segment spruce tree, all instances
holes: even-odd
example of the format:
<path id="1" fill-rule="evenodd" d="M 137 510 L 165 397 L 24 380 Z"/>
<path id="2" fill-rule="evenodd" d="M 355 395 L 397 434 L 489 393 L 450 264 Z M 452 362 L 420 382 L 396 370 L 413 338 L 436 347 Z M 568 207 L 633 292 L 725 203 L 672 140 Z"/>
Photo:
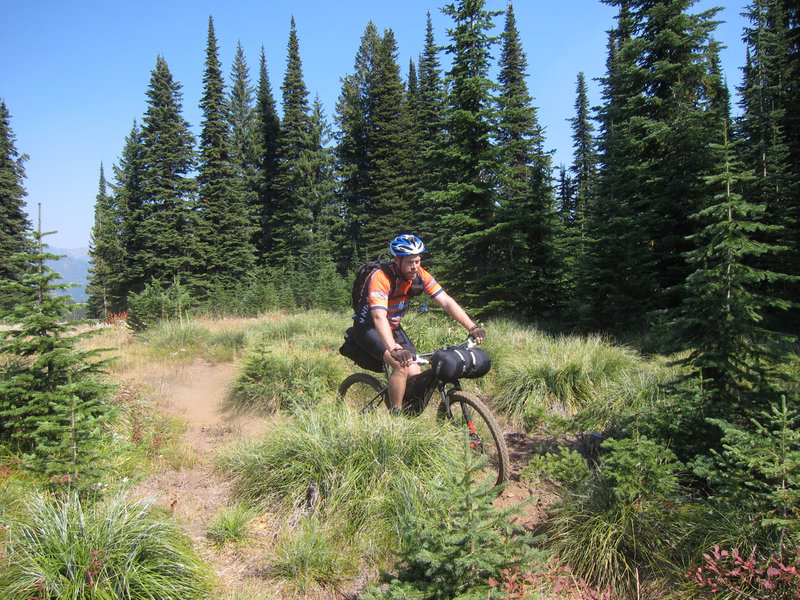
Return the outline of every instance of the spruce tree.
<path id="1" fill-rule="evenodd" d="M 397 49 L 393 31 L 389 29 L 385 31 L 380 40 L 371 76 L 368 80 L 365 99 L 368 113 L 367 144 L 370 149 L 367 192 L 371 202 L 362 228 L 360 242 L 363 247 L 375 249 L 385 247 L 389 241 L 413 225 L 413 189 L 411 183 L 412 168 L 408 133 L 405 128 L 404 101 L 404 87 L 397 62 Z"/>
<path id="2" fill-rule="evenodd" d="M 685 255 L 692 271 L 685 281 L 682 306 L 672 311 L 675 316 L 668 328 L 680 350 L 688 352 L 684 361 L 702 382 L 701 404 L 696 411 L 700 430 L 708 429 L 702 418 L 732 418 L 732 422 L 738 423 L 777 400 L 775 367 L 782 359 L 776 354 L 783 337 L 764 327 L 763 315 L 766 309 L 786 309 L 788 304 L 763 296 L 759 291 L 762 282 L 778 280 L 782 275 L 753 266 L 765 255 L 780 249 L 758 240 L 775 227 L 764 222 L 765 208 L 763 204 L 750 202 L 742 193 L 752 176 L 736 158 L 733 146 L 726 135 L 722 144 L 713 144 L 710 149 L 719 162 L 719 172 L 706 178 L 706 184 L 714 191 L 714 199 L 691 216 L 700 226 L 692 238 L 694 249 Z M 709 445 L 714 443 L 713 431 L 701 436 Z"/>
<path id="3" fill-rule="evenodd" d="M 296 165 L 302 152 L 307 149 L 309 110 L 307 97 L 308 92 L 303 79 L 302 64 L 299 51 L 299 43 L 294 19 L 292 16 L 288 45 L 287 68 L 281 89 L 283 109 L 279 139 L 280 159 L 276 180 L 277 186 L 277 200 L 270 218 L 272 245 L 272 252 L 267 258 L 269 264 L 282 265 L 308 243 L 308 232 L 311 224 L 309 210 L 298 196 L 298 189 L 301 184 Z"/>
<path id="4" fill-rule="evenodd" d="M 442 187 L 431 196 L 439 216 L 438 237 L 430 241 L 433 251 L 447 256 L 447 262 L 442 264 L 443 277 L 458 297 L 466 301 L 485 288 L 486 278 L 496 266 L 491 251 L 493 244 L 496 198 L 494 192 L 498 170 L 498 155 L 492 143 L 495 116 L 493 92 L 494 84 L 489 77 L 491 50 L 498 40 L 489 34 L 494 25 L 493 20 L 500 12 L 485 10 L 483 0 L 461 0 L 445 7 L 442 11 L 453 19 L 453 27 L 449 30 L 450 42 L 445 51 L 452 56 L 452 65 L 448 73 L 449 89 L 445 127 L 447 136 L 436 155 L 442 166 L 443 178 Z"/>
<path id="5" fill-rule="evenodd" d="M 256 98 L 256 139 L 258 151 L 258 200 L 255 213 L 259 229 L 256 234 L 256 247 L 262 263 L 273 250 L 272 217 L 276 210 L 278 198 L 278 185 L 277 181 L 280 152 L 279 147 L 280 121 L 272 93 L 263 46 L 262 46 L 260 63 L 259 80 Z"/>
<path id="6" fill-rule="evenodd" d="M 108 185 L 101 163 L 98 192 L 95 204 L 95 220 L 91 234 L 89 252 L 90 259 L 89 280 L 86 290 L 89 296 L 87 310 L 90 317 L 105 320 L 112 314 L 122 312 L 125 306 L 124 281 L 124 267 L 120 235 L 120 213 L 116 205 L 114 197 L 108 194 Z"/>
<path id="7" fill-rule="evenodd" d="M 371 146 L 371 122 L 368 90 L 374 75 L 378 58 L 380 39 L 376 26 L 370 21 L 365 28 L 355 59 L 354 72 L 344 77 L 342 81 L 342 90 L 337 101 L 335 118 L 339 131 L 336 148 L 337 176 L 340 182 L 340 196 L 346 211 L 347 235 L 351 247 L 346 249 L 343 257 L 346 267 L 353 267 L 368 256 L 375 253 L 377 249 L 364 243 L 363 229 L 375 211 L 370 186 L 373 150 Z"/>
<path id="8" fill-rule="evenodd" d="M 24 210 L 24 198 L 27 194 L 23 184 L 25 173 L 24 165 L 27 155 L 20 155 L 15 145 L 15 137 L 10 125 L 10 114 L 4 101 L 0 98 L 0 280 L 21 282 L 27 268 L 27 263 L 19 257 L 28 249 L 31 224 Z M 0 294 L 0 309 L 10 309 L 20 299 L 11 288 Z"/>
<path id="9" fill-rule="evenodd" d="M 720 114 L 715 99 L 725 91 L 718 69 L 717 44 L 711 36 L 716 9 L 689 15 L 690 0 L 658 4 L 642 1 L 617 0 L 611 3 L 620 7 L 619 25 L 613 41 L 607 95 L 610 104 L 602 111 L 605 156 L 601 171 L 602 199 L 598 199 L 595 240 L 598 262 L 594 288 L 600 291 L 597 316 L 606 321 L 617 318 L 616 327 L 642 326 L 654 313 L 680 304 L 680 284 L 689 273 L 682 254 L 691 248 L 687 239 L 694 231 L 689 217 L 703 202 L 703 178 L 711 173 L 713 165 L 706 145 L 721 141 Z"/>
<path id="10" fill-rule="evenodd" d="M 435 208 L 423 192 L 440 189 L 442 185 L 442 172 L 438 157 L 438 150 L 443 146 L 445 110 L 445 88 L 440 65 L 439 54 L 441 49 L 435 42 L 430 12 L 427 17 L 424 49 L 419 58 L 418 77 L 418 120 L 420 131 L 421 148 L 419 152 L 418 185 L 423 194 L 417 207 L 417 227 L 423 240 L 433 240 L 438 219 Z"/>
<path id="11" fill-rule="evenodd" d="M 747 15 L 752 23 L 752 27 L 745 28 L 744 40 L 748 49 L 743 82 L 740 91 L 742 115 L 738 121 L 738 131 L 743 140 L 743 157 L 755 176 L 748 191 L 754 202 L 761 202 L 766 208 L 766 221 L 780 226 L 780 239 L 765 239 L 764 241 L 783 245 L 787 249 L 779 255 L 768 257 L 764 268 L 800 276 L 797 247 L 798 174 L 791 157 L 789 136 L 792 126 L 792 115 L 797 115 L 798 109 L 792 105 L 792 82 L 789 65 L 790 28 L 783 2 L 771 0 L 755 0 L 749 8 Z M 797 286 L 783 282 L 778 286 L 765 286 L 764 294 L 778 295 L 789 301 L 797 301 L 799 296 Z M 789 315 L 766 315 L 776 319 L 776 325 L 797 333 L 799 320 Z"/>
<path id="12" fill-rule="evenodd" d="M 114 181 L 111 186 L 119 216 L 119 231 L 122 266 L 119 276 L 119 296 L 126 311 L 128 293 L 143 290 L 146 283 L 146 265 L 140 258 L 146 243 L 143 222 L 146 216 L 143 186 L 145 165 L 144 161 L 145 149 L 142 142 L 141 131 L 135 120 L 130 133 L 126 138 L 119 163 L 114 166 Z"/>
<path id="13" fill-rule="evenodd" d="M 202 274 L 207 280 L 206 284 L 221 292 L 230 291 L 251 273 L 255 262 L 255 250 L 251 243 L 253 233 L 243 192 L 244 187 L 242 179 L 237 177 L 236 169 L 231 157 L 231 143 L 225 90 L 213 24 L 213 20 L 209 18 L 206 66 L 204 77 L 204 93 L 200 103 L 203 114 L 201 127 L 198 178 L 199 204 L 198 208 L 199 224 L 195 234 L 200 240 L 204 264 Z"/>
<path id="14" fill-rule="evenodd" d="M 38 232 L 33 235 L 31 246 L 37 249 L 33 254 L 20 253 L 16 260 L 28 260 L 31 267 L 21 281 L 0 280 L 0 289 L 15 288 L 14 293 L 25 299 L 9 311 L 0 311 L 0 320 L 7 318 L 15 326 L 0 333 L 0 355 L 4 356 L 0 386 L 0 438 L 20 455 L 24 467 L 44 477 L 55 488 L 67 487 L 82 490 L 100 477 L 104 463 L 101 444 L 106 435 L 105 423 L 110 416 L 110 405 L 104 402 L 110 387 L 99 378 L 104 371 L 104 361 L 100 357 L 101 350 L 80 350 L 79 343 L 92 332 L 76 333 L 75 324 L 64 323 L 64 315 L 68 310 L 69 296 L 55 294 L 72 286 L 54 282 L 61 277 L 45 264 L 60 257 L 46 251 L 42 240 L 45 234 Z"/>
<path id="15" fill-rule="evenodd" d="M 250 82 L 249 70 L 242 46 L 238 43 L 231 74 L 231 85 L 228 100 L 228 119 L 231 136 L 231 159 L 236 172 L 236 177 L 242 187 L 241 194 L 250 219 L 256 219 L 258 214 L 260 177 L 259 172 L 259 154 L 257 116 L 255 105 L 255 90 Z M 257 219 L 252 240 L 255 247 L 260 234 L 260 227 Z"/>
<path id="16" fill-rule="evenodd" d="M 148 103 L 141 132 L 142 158 L 141 203 L 140 214 L 133 215 L 137 228 L 135 253 L 128 257 L 137 280 L 136 287 L 129 290 L 139 293 L 144 289 L 144 285 L 154 279 L 167 282 L 179 277 L 194 290 L 198 288 L 197 275 L 203 272 L 204 266 L 197 243 L 196 200 L 196 182 L 193 177 L 195 167 L 194 140 L 188 124 L 182 116 L 182 96 L 180 84 L 174 81 L 164 57 L 158 56 L 147 93 Z"/>
<path id="17" fill-rule="evenodd" d="M 561 299 L 561 268 L 557 245 L 557 220 L 551 183 L 552 176 L 549 156 L 544 150 L 544 136 L 526 83 L 527 59 L 522 48 L 513 8 L 509 2 L 502 41 L 498 80 L 497 141 L 499 154 L 497 212 L 491 235 L 491 252 L 493 268 L 486 276 L 479 302 L 486 312 L 513 310 L 517 314 L 540 319 L 552 316 Z"/>

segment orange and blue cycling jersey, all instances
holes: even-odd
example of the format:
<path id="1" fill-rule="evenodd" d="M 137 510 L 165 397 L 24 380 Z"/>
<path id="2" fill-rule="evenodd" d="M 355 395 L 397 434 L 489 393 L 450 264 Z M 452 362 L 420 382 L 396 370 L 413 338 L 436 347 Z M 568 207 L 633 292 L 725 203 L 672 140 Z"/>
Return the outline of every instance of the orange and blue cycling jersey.
<path id="1" fill-rule="evenodd" d="M 388 274 L 380 269 L 376 270 L 370 278 L 368 286 L 367 301 L 370 310 L 386 310 L 389 324 L 392 329 L 397 329 L 403 317 L 408 311 L 410 298 L 412 297 L 411 288 L 415 281 L 404 280 L 397 272 L 395 264 L 390 267 L 395 275 L 394 290 Z M 425 291 L 429 296 L 434 297 L 443 291 L 441 286 L 430 273 L 419 267 L 418 274 L 421 279 Z"/>

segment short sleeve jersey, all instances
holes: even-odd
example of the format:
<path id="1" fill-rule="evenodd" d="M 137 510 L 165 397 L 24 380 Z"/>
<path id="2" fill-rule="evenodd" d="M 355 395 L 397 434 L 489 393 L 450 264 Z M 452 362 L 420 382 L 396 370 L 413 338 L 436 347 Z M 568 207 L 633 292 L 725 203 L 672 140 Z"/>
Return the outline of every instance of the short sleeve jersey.
<path id="1" fill-rule="evenodd" d="M 410 298 L 409 291 L 414 281 L 407 281 L 398 274 L 394 291 L 390 296 L 392 289 L 391 281 L 385 272 L 381 270 L 376 270 L 369 280 L 367 300 L 370 310 L 386 310 L 389 324 L 392 329 L 398 328 L 403 317 L 408 311 Z M 443 291 L 441 285 L 434 279 L 432 275 L 423 268 L 419 268 L 418 272 L 422 280 L 425 292 L 431 297 L 435 297 Z M 396 269 L 394 264 L 391 269 Z"/>

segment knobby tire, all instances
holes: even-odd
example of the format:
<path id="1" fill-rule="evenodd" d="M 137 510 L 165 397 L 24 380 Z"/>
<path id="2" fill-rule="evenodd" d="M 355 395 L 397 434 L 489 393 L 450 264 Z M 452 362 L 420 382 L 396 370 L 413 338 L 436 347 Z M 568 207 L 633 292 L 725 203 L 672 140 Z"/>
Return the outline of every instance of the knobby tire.
<path id="1" fill-rule="evenodd" d="M 350 406 L 362 412 L 378 408 L 382 405 L 388 407 L 388 391 L 385 385 L 373 376 L 366 373 L 354 373 L 347 377 L 340 385 L 338 391 L 338 397 Z"/>
<path id="2" fill-rule="evenodd" d="M 462 405 L 466 406 L 469 410 L 470 416 L 479 435 L 482 448 L 476 449 L 487 455 L 490 470 L 496 474 L 495 486 L 508 482 L 510 470 L 510 464 L 507 447 L 501 429 L 489 408 L 475 395 L 469 392 L 461 391 L 450 391 L 449 396 L 452 422 L 460 427 L 468 428 L 463 418 Z M 444 405 L 440 405 L 439 415 L 442 419 L 448 416 L 444 414 Z"/>

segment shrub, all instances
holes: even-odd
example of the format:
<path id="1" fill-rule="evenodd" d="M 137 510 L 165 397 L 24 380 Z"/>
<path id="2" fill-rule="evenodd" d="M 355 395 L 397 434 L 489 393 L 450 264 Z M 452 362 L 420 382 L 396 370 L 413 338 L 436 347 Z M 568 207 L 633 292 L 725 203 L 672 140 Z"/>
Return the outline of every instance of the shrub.
<path id="1" fill-rule="evenodd" d="M 708 590 L 721 600 L 744 598 L 751 600 L 795 600 L 800 598 L 800 547 L 796 548 L 795 556 L 789 564 L 781 563 L 774 555 L 765 559 L 757 557 L 755 547 L 747 559 L 743 557 L 737 548 L 727 551 L 715 545 L 710 552 L 704 554 L 705 564 L 701 567 L 697 567 L 685 575 L 697 586 Z"/>
<path id="2" fill-rule="evenodd" d="M 600 456 L 598 475 L 566 492 L 555 508 L 549 524 L 551 532 L 550 545 L 557 553 L 560 563 L 571 565 L 579 576 L 592 585 L 602 588 L 609 586 L 620 594 L 634 595 L 642 581 L 654 576 L 668 573 L 683 549 L 682 541 L 686 533 L 678 517 L 679 506 L 676 500 L 677 480 L 675 474 L 678 467 L 668 450 L 645 438 L 605 441 L 611 451 Z"/>
<path id="3" fill-rule="evenodd" d="M 127 300 L 128 304 L 127 323 L 135 331 L 143 331 L 161 320 L 168 320 L 181 319 L 190 307 L 192 302 L 188 289 L 181 285 L 179 277 L 175 277 L 172 283 L 165 289 L 160 281 L 154 278 L 151 282 L 147 284 L 141 293 L 130 293 Z"/>
<path id="4" fill-rule="evenodd" d="M 493 503 L 500 490 L 488 482 L 476 487 L 475 476 L 482 466 L 480 462 L 485 456 L 473 461 L 473 454 L 466 452 L 467 461 L 459 476 L 454 473 L 436 492 L 442 504 L 451 507 L 443 516 L 424 511 L 411 514 L 402 529 L 403 542 L 395 575 L 386 577 L 390 584 L 386 590 L 373 589 L 365 596 L 371 600 L 416 598 L 421 600 L 439 598 L 487 598 L 490 586 L 490 579 L 502 577 L 503 570 L 528 563 L 537 552 L 532 543 L 530 534 L 523 534 L 521 528 L 512 524 L 510 518 L 520 507 L 497 509 Z"/>
<path id="5" fill-rule="evenodd" d="M 0 572 L 0 595 L 6 600 L 29 600 L 32 596 L 44 600 L 81 600 L 114 598 L 126 600 L 142 600 L 154 598 L 181 598 L 186 600 L 205 597 L 211 586 L 210 570 L 193 552 L 191 542 L 175 523 L 159 518 L 151 503 L 141 500 L 130 504 L 121 493 L 99 503 L 86 506 L 75 494 L 56 500 L 34 496 L 27 499 L 25 513 L 2 523 L 9 533 L 6 545 L 7 564 Z"/>

